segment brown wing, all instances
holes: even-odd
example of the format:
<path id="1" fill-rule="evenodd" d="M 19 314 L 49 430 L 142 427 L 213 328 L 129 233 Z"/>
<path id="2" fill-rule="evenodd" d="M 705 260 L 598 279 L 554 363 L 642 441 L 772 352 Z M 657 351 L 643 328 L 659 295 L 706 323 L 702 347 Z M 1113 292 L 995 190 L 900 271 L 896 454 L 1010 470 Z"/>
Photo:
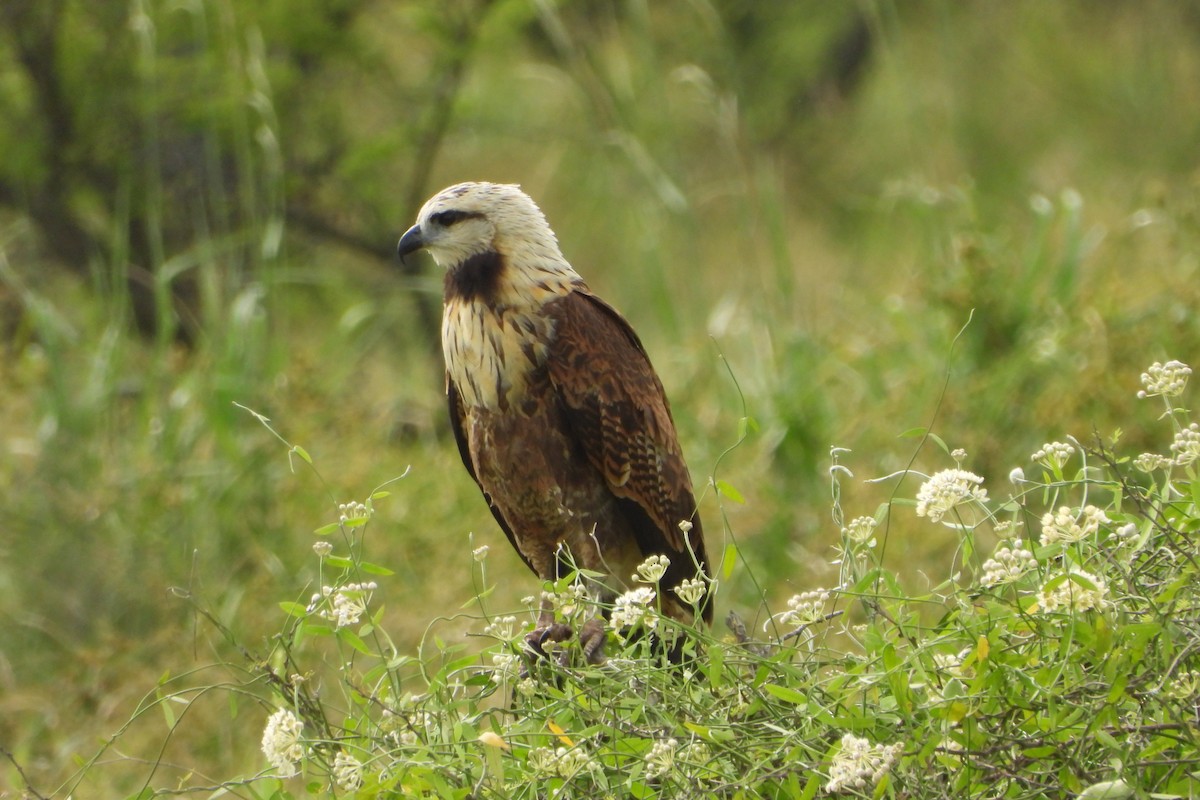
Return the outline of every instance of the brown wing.
<path id="1" fill-rule="evenodd" d="M 688 539 L 700 567 L 708 574 L 702 531 L 687 467 L 684 461 L 664 390 L 637 335 L 618 312 L 585 289 L 579 289 L 547 305 L 545 311 L 556 320 L 555 335 L 549 352 L 548 367 L 576 442 L 604 478 L 611 492 L 622 501 L 623 509 L 644 554 L 666 554 L 673 562 L 664 580 L 669 587 L 696 574 L 678 523 L 687 519 L 693 526 Z M 709 603 L 705 603 L 705 619 L 712 617 Z"/>
<path id="2" fill-rule="evenodd" d="M 465 413 L 461 399 L 453 382 L 447 376 L 446 390 L 451 428 L 462 460 L 468 472 L 478 485 L 492 514 L 515 550 L 531 570 L 536 571 L 517 543 L 514 533 L 479 482 L 472 460 L 464 428 Z"/>

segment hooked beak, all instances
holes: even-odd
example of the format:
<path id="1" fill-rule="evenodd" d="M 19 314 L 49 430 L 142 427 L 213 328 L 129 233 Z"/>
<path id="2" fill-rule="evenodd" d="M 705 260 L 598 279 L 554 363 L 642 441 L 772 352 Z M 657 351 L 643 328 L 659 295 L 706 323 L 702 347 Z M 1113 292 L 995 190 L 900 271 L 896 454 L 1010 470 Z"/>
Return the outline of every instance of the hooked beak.
<path id="1" fill-rule="evenodd" d="M 405 261 L 407 256 L 411 255 L 412 253 L 425 247 L 426 243 L 422 236 L 422 233 L 419 225 L 414 225 L 402 236 L 398 244 L 397 252 L 401 262 Z"/>

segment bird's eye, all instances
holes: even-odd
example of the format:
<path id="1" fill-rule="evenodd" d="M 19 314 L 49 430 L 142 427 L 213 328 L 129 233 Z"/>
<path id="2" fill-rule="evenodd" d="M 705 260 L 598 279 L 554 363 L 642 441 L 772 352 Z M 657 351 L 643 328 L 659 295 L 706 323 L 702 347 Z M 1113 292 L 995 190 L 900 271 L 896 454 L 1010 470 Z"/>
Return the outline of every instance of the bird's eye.
<path id="1" fill-rule="evenodd" d="M 465 219 L 482 217 L 480 213 L 452 209 L 434 213 L 430 217 L 430 221 L 437 225 L 444 227 L 448 227 Z"/>

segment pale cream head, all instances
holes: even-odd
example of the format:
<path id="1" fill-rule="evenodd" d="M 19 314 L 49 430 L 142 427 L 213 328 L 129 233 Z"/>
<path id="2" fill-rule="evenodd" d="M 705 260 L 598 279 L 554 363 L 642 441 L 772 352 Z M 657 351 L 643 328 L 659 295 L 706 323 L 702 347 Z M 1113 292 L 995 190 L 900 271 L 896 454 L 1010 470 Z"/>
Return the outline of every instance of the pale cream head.
<path id="1" fill-rule="evenodd" d="M 439 192 L 426 202 L 419 213 L 416 224 L 400 239 L 401 258 L 417 249 L 427 249 L 438 264 L 451 270 L 476 255 L 490 252 L 499 253 L 510 265 L 519 268 L 536 263 L 543 270 L 552 264 L 570 269 L 559 248 L 556 237 L 538 206 L 516 185 L 475 182 L 455 184 Z"/>

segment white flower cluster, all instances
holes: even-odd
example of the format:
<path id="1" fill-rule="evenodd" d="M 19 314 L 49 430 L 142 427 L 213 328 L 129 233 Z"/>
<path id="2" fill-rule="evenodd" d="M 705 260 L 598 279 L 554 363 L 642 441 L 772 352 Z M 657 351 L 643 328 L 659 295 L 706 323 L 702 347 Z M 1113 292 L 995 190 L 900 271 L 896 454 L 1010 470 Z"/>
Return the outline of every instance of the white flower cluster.
<path id="1" fill-rule="evenodd" d="M 350 503 L 339 504 L 338 508 L 339 512 L 339 522 L 343 524 L 352 520 L 365 519 L 369 518 L 372 514 L 372 510 L 368 505 L 355 501 L 348 502 Z"/>
<path id="2" fill-rule="evenodd" d="M 356 792 L 363 784 L 362 763 L 355 757 L 341 749 L 335 757 L 332 769 L 334 781 L 339 788 L 348 792 Z"/>
<path id="3" fill-rule="evenodd" d="M 377 582 L 372 581 L 360 583 L 350 583 L 339 587 L 323 586 L 321 592 L 313 594 L 307 609 L 308 613 L 313 613 L 334 623 L 335 628 L 339 629 L 358 623 L 370 599 L 370 593 L 378 588 Z"/>
<path id="4" fill-rule="evenodd" d="M 1101 578 L 1082 570 L 1072 568 L 1064 577 L 1062 574 L 1047 581 L 1038 594 L 1038 606 L 1043 612 L 1050 613 L 1060 610 L 1070 613 L 1075 613 L 1091 610 L 1101 610 L 1107 607 L 1107 583 Z M 1057 583 L 1053 588 L 1047 588 L 1052 583 Z"/>
<path id="5" fill-rule="evenodd" d="M 962 676 L 962 664 L 971 652 L 971 648 L 967 648 L 955 653 L 937 653 L 933 654 L 933 661 L 936 669 L 953 675 Z"/>
<path id="6" fill-rule="evenodd" d="M 842 738 L 840 752 L 836 755 L 830 768 L 829 779 L 825 787 L 826 792 L 835 793 L 847 790 L 863 790 L 878 783 L 891 768 L 903 750 L 903 746 L 898 743 L 890 746 L 878 745 L 872 746 L 868 740 L 847 733 Z"/>
<path id="7" fill-rule="evenodd" d="M 484 628 L 484 634 L 495 638 L 502 641 L 509 641 L 513 640 L 516 634 L 516 627 L 517 619 L 515 616 L 507 615 L 497 617 Z"/>
<path id="8" fill-rule="evenodd" d="M 632 576 L 633 580 L 650 584 L 657 584 L 669 567 L 670 561 L 665 555 L 651 555 L 637 567 L 637 574 Z"/>
<path id="9" fill-rule="evenodd" d="M 1070 508 L 1065 506 L 1052 513 L 1045 514 L 1042 519 L 1043 531 L 1039 540 L 1044 547 L 1058 542 L 1069 543 L 1078 542 L 1093 535 L 1098 531 L 1101 524 L 1111 524 L 1104 511 L 1092 505 L 1082 508 L 1078 521 Z"/>
<path id="10" fill-rule="evenodd" d="M 1172 460 L 1160 454 L 1154 453 L 1143 453 L 1135 458 L 1133 462 L 1135 468 L 1145 473 L 1149 473 L 1173 464 Z"/>
<path id="11" fill-rule="evenodd" d="M 481 563 L 487 558 L 490 549 L 488 545 L 482 545 L 473 550 L 473 558 L 476 562 Z"/>
<path id="12" fill-rule="evenodd" d="M 1032 553 L 1020 538 L 1001 543 L 990 558 L 982 564 L 983 574 L 980 582 L 983 587 L 990 587 L 1015 582 L 1023 575 L 1036 567 L 1036 562 Z"/>
<path id="13" fill-rule="evenodd" d="M 1174 465 L 1185 466 L 1200 459 L 1200 424 L 1192 423 L 1187 427 L 1177 432 L 1171 445 L 1170 449 L 1174 455 Z"/>
<path id="14" fill-rule="evenodd" d="M 947 469 L 934 474 L 917 490 L 917 516 L 927 517 L 934 522 L 939 522 L 943 517 L 961 504 L 972 502 L 984 503 L 988 500 L 987 491 L 981 486 L 983 478 L 973 473 L 959 469 Z"/>
<path id="15" fill-rule="evenodd" d="M 527 764 L 534 773 L 549 777 L 561 777 L 569 780 L 581 773 L 595 768 L 595 764 L 584 750 L 579 747 L 569 748 L 561 746 L 556 749 L 541 747 L 532 748 L 528 753 Z"/>
<path id="16" fill-rule="evenodd" d="M 674 768 L 676 752 L 679 744 L 675 738 L 656 741 L 645 757 L 647 778 L 653 779 L 668 775 Z"/>
<path id="17" fill-rule="evenodd" d="M 300 740 L 304 723 L 289 710 L 281 709 L 271 715 L 264 730 L 261 746 L 262 751 L 278 777 L 290 777 L 299 773 L 299 765 L 304 756 L 304 748 Z"/>
<path id="18" fill-rule="evenodd" d="M 589 598 L 586 587 L 580 582 L 574 582 L 558 592 L 542 592 L 542 602 L 549 602 L 553 608 L 569 622 L 573 621 L 589 612 L 588 605 Z"/>
<path id="19" fill-rule="evenodd" d="M 1052 470 L 1061 469 L 1075 452 L 1075 447 L 1069 443 L 1057 442 L 1050 442 L 1043 445 L 1041 449 L 1032 454 L 1031 460 L 1041 464 Z"/>
<path id="20" fill-rule="evenodd" d="M 818 589 L 791 596 L 787 602 L 788 610 L 777 615 L 779 622 L 782 626 L 792 628 L 811 624 L 820 620 L 824 615 L 824 609 L 832 594 L 828 590 Z M 764 624 L 764 631 L 769 622 Z"/>
<path id="21" fill-rule="evenodd" d="M 656 628 L 658 619 L 656 611 L 651 606 L 656 596 L 655 590 L 649 587 L 640 587 L 629 591 L 617 598 L 610 619 L 612 626 L 617 629 L 635 626 L 641 624 L 650 629 Z"/>
<path id="22" fill-rule="evenodd" d="M 1156 362 L 1149 367 L 1147 372 L 1141 375 L 1141 379 L 1144 389 L 1138 392 L 1138 397 L 1143 399 L 1152 396 L 1174 397 L 1182 394 L 1192 371 L 1190 367 L 1178 360 L 1172 360 L 1164 364 Z"/>
<path id="23" fill-rule="evenodd" d="M 842 530 L 842 534 L 851 541 L 860 544 L 867 544 L 869 548 L 874 546 L 873 533 L 878 524 L 874 517 L 860 516 L 850 521 Z"/>
<path id="24" fill-rule="evenodd" d="M 1193 697 L 1200 693 L 1200 671 L 1194 670 L 1186 670 L 1177 674 L 1173 680 L 1166 687 L 1166 692 L 1169 696 L 1179 699 L 1185 699 Z"/>
<path id="25" fill-rule="evenodd" d="M 324 558 L 332 554 L 334 547 L 332 543 L 326 540 L 319 540 L 313 544 L 313 552 L 320 558 Z"/>
<path id="26" fill-rule="evenodd" d="M 521 661 L 520 657 L 512 653 L 502 652 L 492 654 L 493 671 L 490 677 L 494 683 L 501 684 L 520 675 L 520 669 Z"/>
<path id="27" fill-rule="evenodd" d="M 703 577 L 699 576 L 695 578 L 689 578 L 682 580 L 675 589 L 676 594 L 682 602 L 688 605 L 695 606 L 704 598 L 707 591 L 707 583 Z"/>

